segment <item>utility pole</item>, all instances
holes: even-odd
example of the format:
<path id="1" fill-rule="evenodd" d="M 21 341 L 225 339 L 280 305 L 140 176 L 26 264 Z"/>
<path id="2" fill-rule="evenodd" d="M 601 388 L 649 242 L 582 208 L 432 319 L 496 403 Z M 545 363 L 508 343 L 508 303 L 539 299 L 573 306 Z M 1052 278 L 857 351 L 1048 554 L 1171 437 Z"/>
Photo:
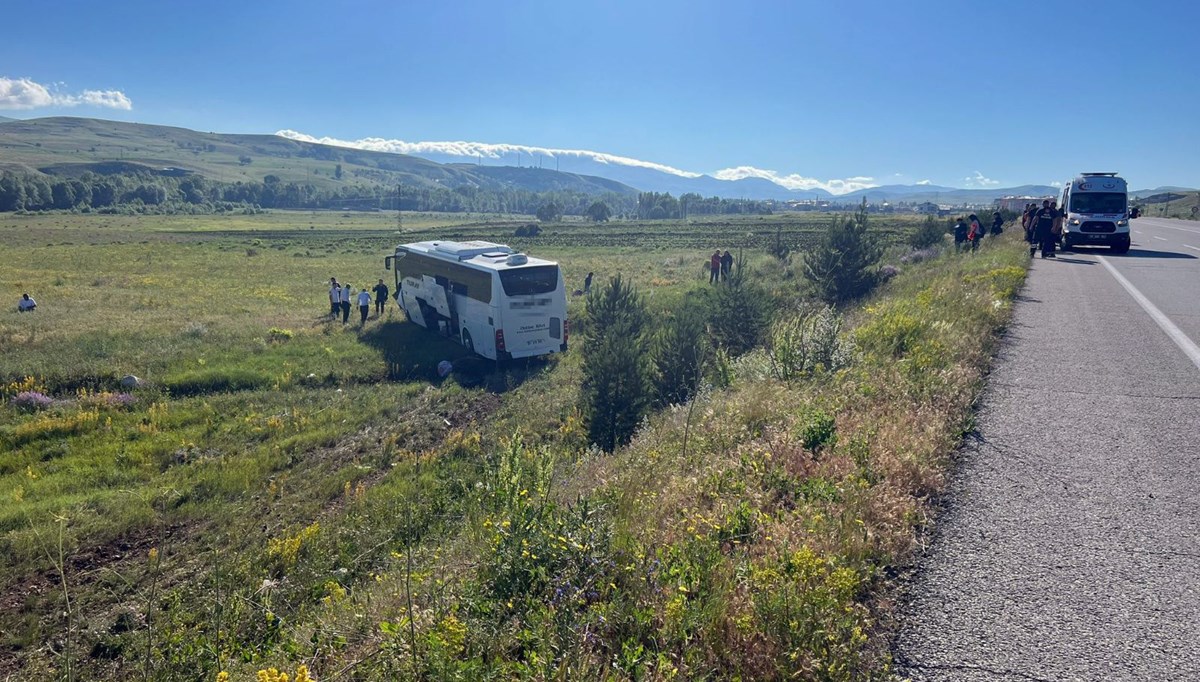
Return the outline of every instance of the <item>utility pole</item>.
<path id="1" fill-rule="evenodd" d="M 403 226 L 401 206 L 401 185 L 397 184 L 397 191 L 396 205 L 397 213 L 397 232 L 403 232 Z"/>

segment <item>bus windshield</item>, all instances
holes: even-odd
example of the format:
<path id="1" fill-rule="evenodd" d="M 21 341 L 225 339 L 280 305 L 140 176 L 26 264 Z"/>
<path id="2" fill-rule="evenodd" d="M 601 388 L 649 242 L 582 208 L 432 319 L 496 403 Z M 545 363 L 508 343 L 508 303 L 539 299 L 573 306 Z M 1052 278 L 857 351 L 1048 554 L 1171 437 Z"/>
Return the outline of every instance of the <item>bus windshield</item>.
<path id="1" fill-rule="evenodd" d="M 509 296 L 544 294 L 555 291 L 558 285 L 559 275 L 559 267 L 555 265 L 540 265 L 535 266 L 501 270 L 499 275 L 505 294 Z"/>
<path id="2" fill-rule="evenodd" d="M 1074 213 L 1095 214 L 1120 214 L 1126 211 L 1126 194 L 1117 192 L 1085 192 L 1072 194 L 1069 211 Z"/>

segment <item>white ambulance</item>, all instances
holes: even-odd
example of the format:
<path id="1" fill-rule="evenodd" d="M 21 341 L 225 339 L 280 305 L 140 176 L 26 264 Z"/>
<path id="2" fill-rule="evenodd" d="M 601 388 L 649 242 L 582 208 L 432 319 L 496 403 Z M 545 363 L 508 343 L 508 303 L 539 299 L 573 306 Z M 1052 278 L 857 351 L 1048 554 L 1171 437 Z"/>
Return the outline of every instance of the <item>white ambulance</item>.
<path id="1" fill-rule="evenodd" d="M 1131 243 L 1129 223 L 1127 182 L 1115 173 L 1083 173 L 1064 185 L 1060 207 L 1063 213 L 1062 247 L 1066 249 L 1084 245 L 1106 245 L 1119 254 L 1127 252 Z"/>

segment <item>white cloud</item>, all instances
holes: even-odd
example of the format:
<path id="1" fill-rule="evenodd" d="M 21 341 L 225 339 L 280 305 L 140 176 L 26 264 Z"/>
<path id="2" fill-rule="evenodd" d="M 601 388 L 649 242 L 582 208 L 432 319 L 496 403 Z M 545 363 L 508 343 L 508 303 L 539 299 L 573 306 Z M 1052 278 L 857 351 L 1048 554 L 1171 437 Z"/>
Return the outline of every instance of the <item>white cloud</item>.
<path id="1" fill-rule="evenodd" d="M 712 174 L 715 178 L 723 180 L 737 180 L 751 177 L 769 180 L 788 189 L 799 190 L 823 189 L 833 194 L 842 194 L 875 186 L 874 178 L 858 176 L 844 179 L 835 179 L 824 181 L 795 174 L 781 175 L 775 171 L 760 169 L 750 166 L 739 166 L 718 171 Z"/>
<path id="2" fill-rule="evenodd" d="M 82 105 L 127 110 L 132 110 L 132 102 L 123 92 L 116 90 L 85 90 L 79 94 L 66 94 L 58 92 L 56 86 L 47 87 L 28 78 L 13 79 L 6 77 L 0 77 L 0 109 L 31 109 L 57 106 L 62 107 L 72 107 Z"/>
<path id="3" fill-rule="evenodd" d="M 107 90 L 103 91 L 91 90 L 85 90 L 81 95 L 76 98 L 80 104 L 126 110 L 132 110 L 132 102 L 123 92 L 116 90 Z"/>
<path id="4" fill-rule="evenodd" d="M 968 187 L 977 187 L 982 188 L 993 187 L 1001 184 L 1000 181 L 994 180 L 986 177 L 979 171 L 975 171 L 974 176 L 971 176 L 964 179 Z"/>
<path id="5" fill-rule="evenodd" d="M 518 152 L 531 155 L 538 154 L 550 157 L 567 156 L 586 158 L 599 163 L 647 168 L 684 177 L 698 177 L 702 174 L 685 171 L 661 164 L 588 150 L 558 149 L 512 144 L 500 144 L 458 141 L 408 142 L 396 139 L 371 138 L 349 141 L 326 137 L 319 138 L 291 130 L 280 130 L 277 135 L 294 140 L 375 151 L 409 154 L 441 154 L 471 158 L 499 159 Z"/>
<path id="6" fill-rule="evenodd" d="M 1052 181 L 1048 183 L 1046 183 L 1050 186 L 1055 187 L 1057 188 L 1062 187 L 1062 183 L 1057 181 Z"/>
<path id="7" fill-rule="evenodd" d="M 600 163 L 645 168 L 689 178 L 701 177 L 701 173 L 683 170 L 663 164 L 588 150 L 557 149 L 514 144 L 449 141 L 408 142 L 401 140 L 370 137 L 352 141 L 326 137 L 318 137 L 291 130 L 280 130 L 276 135 L 293 140 L 366 150 L 416 155 L 439 154 L 473 159 L 477 158 L 500 159 L 518 152 L 531 155 L 538 154 L 550 157 L 580 157 Z M 789 189 L 807 190 L 821 188 L 836 195 L 875 186 L 874 177 L 855 177 L 823 181 L 794 174 L 781 175 L 774 171 L 745 166 L 720 170 L 712 174 L 716 179 L 735 180 L 750 177 L 767 179 Z"/>
<path id="8" fill-rule="evenodd" d="M 919 185 L 928 185 L 932 184 L 930 179 L 924 179 L 919 181 L 918 181 L 914 184 Z"/>

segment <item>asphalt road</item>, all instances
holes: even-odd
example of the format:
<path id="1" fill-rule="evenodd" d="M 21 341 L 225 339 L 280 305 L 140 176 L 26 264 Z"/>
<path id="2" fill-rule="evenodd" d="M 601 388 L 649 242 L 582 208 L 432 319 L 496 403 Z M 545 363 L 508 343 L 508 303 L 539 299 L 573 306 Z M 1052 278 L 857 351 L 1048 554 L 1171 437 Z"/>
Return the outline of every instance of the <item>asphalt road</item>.
<path id="1" fill-rule="evenodd" d="M 969 439 L 950 484 L 945 508 L 899 612 L 901 629 L 892 648 L 900 677 L 963 682 L 1010 680 L 1200 680 L 1200 347 L 1200 223 L 1146 218 L 1133 221 L 1133 248 L 1123 257 L 1101 249 L 1060 253 L 1056 260 L 1036 260 L 984 395 L 976 435 Z"/>

